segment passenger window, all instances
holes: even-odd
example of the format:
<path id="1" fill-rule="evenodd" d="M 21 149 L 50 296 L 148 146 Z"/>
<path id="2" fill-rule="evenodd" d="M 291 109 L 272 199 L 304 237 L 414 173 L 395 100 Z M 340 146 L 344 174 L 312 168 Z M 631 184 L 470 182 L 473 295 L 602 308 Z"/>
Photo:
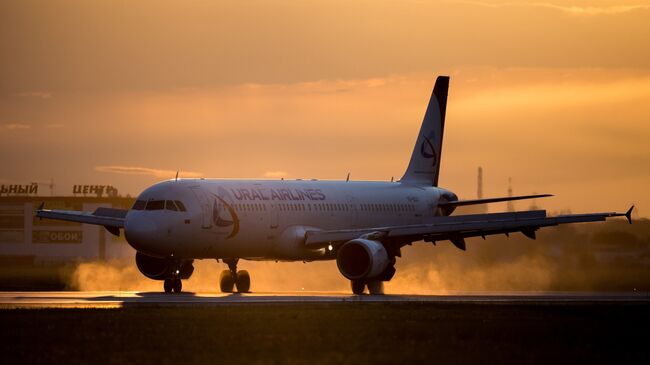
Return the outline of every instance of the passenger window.
<path id="1" fill-rule="evenodd" d="M 148 201 L 146 206 L 146 210 L 163 210 L 165 201 L 163 200 L 151 200 L 149 201 Z"/>
<path id="2" fill-rule="evenodd" d="M 146 201 L 142 200 L 136 200 L 132 208 L 132 210 L 144 210 L 146 206 Z"/>
<path id="3" fill-rule="evenodd" d="M 165 209 L 168 210 L 174 211 L 178 211 L 178 209 L 175 204 L 172 200 L 166 200 L 165 203 Z"/>
<path id="4" fill-rule="evenodd" d="M 186 210 L 185 206 L 184 205 L 181 201 L 177 200 L 175 200 L 175 203 L 179 210 L 185 212 Z"/>

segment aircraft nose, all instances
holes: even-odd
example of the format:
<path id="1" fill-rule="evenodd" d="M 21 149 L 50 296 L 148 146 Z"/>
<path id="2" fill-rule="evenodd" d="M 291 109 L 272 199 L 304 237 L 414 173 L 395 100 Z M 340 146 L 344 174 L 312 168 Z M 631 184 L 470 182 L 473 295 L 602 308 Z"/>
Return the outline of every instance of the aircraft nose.
<path id="1" fill-rule="evenodd" d="M 158 231 L 156 223 L 151 219 L 141 214 L 128 214 L 125 220 L 124 227 L 124 232 L 127 242 L 137 250 L 146 252 L 151 250 L 151 245 L 156 243 Z"/>

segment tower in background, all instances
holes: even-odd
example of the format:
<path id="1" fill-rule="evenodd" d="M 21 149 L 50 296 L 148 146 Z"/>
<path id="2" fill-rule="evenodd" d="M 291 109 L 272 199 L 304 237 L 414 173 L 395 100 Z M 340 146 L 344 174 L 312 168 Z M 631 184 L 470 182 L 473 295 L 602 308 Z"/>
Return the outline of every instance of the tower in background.
<path id="1" fill-rule="evenodd" d="M 477 187 L 477 199 L 482 199 L 483 197 L 483 171 L 481 166 L 478 167 Z"/>
<path id="2" fill-rule="evenodd" d="M 508 197 L 512 197 L 513 195 L 512 183 L 512 179 L 510 176 L 508 179 L 508 188 L 507 192 Z M 515 210 L 513 201 L 508 201 L 507 204 L 507 211 L 510 212 L 514 212 Z"/>

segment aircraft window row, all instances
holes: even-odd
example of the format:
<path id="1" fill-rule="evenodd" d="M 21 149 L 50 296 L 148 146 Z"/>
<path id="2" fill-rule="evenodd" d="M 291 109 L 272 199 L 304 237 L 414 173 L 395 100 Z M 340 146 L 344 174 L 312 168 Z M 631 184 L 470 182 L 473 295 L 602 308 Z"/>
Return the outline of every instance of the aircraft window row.
<path id="1" fill-rule="evenodd" d="M 324 203 L 318 204 L 292 203 L 281 203 L 276 205 L 278 210 L 283 211 L 347 211 L 352 210 L 348 204 L 332 204 Z M 245 204 L 233 204 L 233 208 L 238 211 L 266 211 L 267 209 L 266 205 L 255 203 Z M 223 204 L 219 204 L 219 209 L 224 209 Z"/>
<path id="2" fill-rule="evenodd" d="M 314 204 L 314 209 L 317 211 L 349 211 L 349 207 L 348 204 L 337 204 L 324 203 L 320 204 Z"/>
<path id="3" fill-rule="evenodd" d="M 173 201 L 171 200 L 151 200 L 147 201 L 141 200 L 136 200 L 132 208 L 134 210 L 159 210 L 182 211 L 186 211 L 186 208 L 182 202 L 178 200 Z"/>
<path id="4" fill-rule="evenodd" d="M 410 212 L 415 211 L 415 206 L 410 204 L 359 204 L 362 211 L 376 212 L 380 211 L 389 212 Z"/>
<path id="5" fill-rule="evenodd" d="M 243 203 L 241 204 L 234 204 L 233 207 L 235 210 L 242 211 L 266 211 L 266 207 L 264 204 L 254 203 Z M 221 203 L 219 208 L 223 209 L 225 208 Z"/>
<path id="6" fill-rule="evenodd" d="M 298 203 L 294 204 L 278 204 L 278 209 L 281 211 L 349 211 L 351 207 L 347 204 L 320 203 L 310 204 L 312 203 L 305 204 L 303 203 Z"/>
<path id="7" fill-rule="evenodd" d="M 327 211 L 349 211 L 353 208 L 349 204 L 331 203 L 280 203 L 276 205 L 278 210 L 283 211 L 316 211 L 320 212 Z M 411 212 L 415 211 L 415 206 L 408 204 L 359 204 L 359 209 L 362 211 L 373 212 Z M 266 204 L 254 203 L 241 203 L 232 205 L 235 210 L 240 211 L 262 212 L 267 210 Z M 225 209 L 224 204 L 219 204 L 219 209 Z"/>

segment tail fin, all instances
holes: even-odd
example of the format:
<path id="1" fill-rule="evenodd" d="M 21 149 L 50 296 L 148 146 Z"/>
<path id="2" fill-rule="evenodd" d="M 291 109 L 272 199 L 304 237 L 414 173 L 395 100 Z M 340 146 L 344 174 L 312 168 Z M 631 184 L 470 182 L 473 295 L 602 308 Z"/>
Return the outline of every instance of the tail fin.
<path id="1" fill-rule="evenodd" d="M 416 142 L 408 167 L 401 181 L 426 185 L 438 186 L 439 171 L 447 100 L 449 81 L 449 76 L 439 76 L 436 81 Z"/>

